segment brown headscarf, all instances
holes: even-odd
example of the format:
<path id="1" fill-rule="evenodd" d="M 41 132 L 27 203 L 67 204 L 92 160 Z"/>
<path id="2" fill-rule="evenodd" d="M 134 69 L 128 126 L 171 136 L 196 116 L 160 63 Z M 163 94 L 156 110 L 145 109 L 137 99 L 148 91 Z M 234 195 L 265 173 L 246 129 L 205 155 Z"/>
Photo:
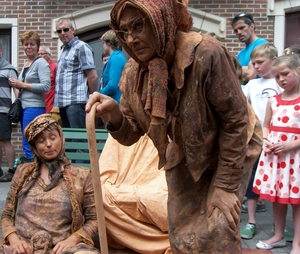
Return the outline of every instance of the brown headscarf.
<path id="1" fill-rule="evenodd" d="M 42 163 L 46 164 L 48 168 L 49 172 L 49 176 L 51 177 L 51 183 L 47 186 L 46 191 L 52 189 L 56 185 L 60 178 L 62 174 L 63 166 L 70 164 L 68 159 L 65 154 L 65 146 L 64 148 L 65 142 L 63 132 L 59 124 L 52 118 L 50 114 L 43 114 L 38 116 L 27 125 L 24 131 L 24 136 L 29 143 L 30 147 L 34 154 L 35 164 L 35 168 L 29 182 L 27 184 L 25 192 L 30 188 L 33 183 L 34 179 L 39 176 L 39 169 Z M 42 158 L 38 152 L 35 146 L 35 137 L 41 133 L 46 130 L 50 130 L 48 131 L 57 130 L 61 139 L 62 144 L 62 148 L 59 154 L 55 159 L 51 161 L 47 161 Z"/>
<path id="2" fill-rule="evenodd" d="M 143 79 L 146 72 L 148 72 L 148 83 L 144 109 L 148 112 L 151 117 L 151 121 L 148 133 L 158 150 L 160 159 L 159 169 L 165 164 L 165 154 L 168 143 L 167 133 L 166 110 L 169 71 L 166 61 L 168 54 L 172 54 L 176 33 L 179 30 L 185 32 L 190 31 L 193 22 L 190 14 L 187 9 L 188 0 L 117 0 L 111 11 L 111 25 L 114 30 L 119 30 L 120 19 L 123 11 L 127 7 L 133 7 L 146 14 L 150 21 L 158 46 L 157 51 L 157 55 L 147 63 L 141 62 L 135 55 L 131 48 L 119 38 L 124 48 L 133 59 L 140 64 L 140 66 L 136 80 L 136 83 L 133 88 L 136 92 L 143 84 Z"/>

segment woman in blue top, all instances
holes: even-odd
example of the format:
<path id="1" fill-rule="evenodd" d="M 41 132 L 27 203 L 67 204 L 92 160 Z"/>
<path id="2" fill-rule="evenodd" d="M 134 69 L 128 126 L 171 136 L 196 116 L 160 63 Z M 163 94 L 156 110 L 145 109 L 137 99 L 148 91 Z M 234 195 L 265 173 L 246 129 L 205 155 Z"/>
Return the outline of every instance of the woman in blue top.
<path id="1" fill-rule="evenodd" d="M 109 30 L 100 38 L 103 42 L 103 48 L 105 53 L 109 54 L 109 58 L 104 66 L 102 76 L 103 81 L 102 86 L 99 92 L 103 94 L 107 95 L 111 97 L 119 103 L 120 101 L 121 92 L 119 89 L 118 84 L 124 67 L 126 63 L 126 60 L 122 52 L 122 48 L 113 30 Z"/>
<path id="2" fill-rule="evenodd" d="M 23 111 L 23 115 L 21 121 L 22 135 L 23 133 L 22 144 L 23 150 L 26 158 L 32 158 L 33 156 L 32 152 L 27 141 L 24 137 L 24 130 L 27 125 L 37 116 L 46 112 L 45 104 L 44 99 L 44 93 L 50 90 L 50 69 L 49 65 L 45 59 L 39 58 L 38 54 L 40 43 L 40 37 L 37 32 L 33 31 L 28 31 L 21 35 L 20 40 L 22 44 L 25 53 L 27 57 L 27 60 L 24 65 L 18 79 L 10 78 L 10 82 L 11 86 L 21 90 L 21 99 Z"/>

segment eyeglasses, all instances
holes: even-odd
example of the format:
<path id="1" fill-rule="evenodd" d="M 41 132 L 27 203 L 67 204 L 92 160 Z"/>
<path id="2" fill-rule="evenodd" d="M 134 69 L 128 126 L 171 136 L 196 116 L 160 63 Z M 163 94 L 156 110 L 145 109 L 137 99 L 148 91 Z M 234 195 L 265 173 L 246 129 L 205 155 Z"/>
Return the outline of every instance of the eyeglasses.
<path id="1" fill-rule="evenodd" d="M 46 52 L 47 53 L 38 53 L 38 55 L 42 55 L 42 56 L 46 54 L 50 54 Z"/>
<path id="2" fill-rule="evenodd" d="M 138 37 L 141 32 L 142 34 L 145 24 L 145 18 L 141 17 L 139 17 L 135 20 L 133 22 L 130 30 L 125 29 L 115 30 L 115 31 L 119 38 L 122 42 L 126 43 L 127 40 L 129 35 L 136 38 L 137 37 Z"/>
<path id="3" fill-rule="evenodd" d="M 63 30 L 64 33 L 66 33 L 71 29 L 69 28 L 62 28 L 64 29 L 59 29 L 55 31 L 59 34 L 61 34 Z"/>

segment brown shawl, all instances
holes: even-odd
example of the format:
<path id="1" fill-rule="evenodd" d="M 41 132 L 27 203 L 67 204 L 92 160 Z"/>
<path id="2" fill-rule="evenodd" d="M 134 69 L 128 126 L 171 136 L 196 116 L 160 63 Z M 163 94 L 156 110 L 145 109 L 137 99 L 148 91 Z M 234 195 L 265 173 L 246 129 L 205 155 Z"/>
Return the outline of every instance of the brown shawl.
<path id="1" fill-rule="evenodd" d="M 117 0 L 111 12 L 111 25 L 114 30 L 119 30 L 119 26 L 121 15 L 126 7 L 133 7 L 142 12 L 148 17 L 152 26 L 158 47 L 156 56 L 147 63 L 139 61 L 132 50 L 126 43 L 121 43 L 124 48 L 134 60 L 140 64 L 136 82 L 133 88 L 135 92 L 142 88 L 144 75 L 148 74 L 148 82 L 147 89 L 144 100 L 144 108 L 151 116 L 151 122 L 148 133 L 158 150 L 160 159 L 159 168 L 161 168 L 166 162 L 165 156 L 168 143 L 167 132 L 167 127 L 169 123 L 166 118 L 166 107 L 168 88 L 168 81 L 169 73 L 166 59 L 172 52 L 174 45 L 175 36 L 177 31 L 181 31 L 188 32 L 192 26 L 192 19 L 190 14 L 187 9 L 188 0 Z"/>

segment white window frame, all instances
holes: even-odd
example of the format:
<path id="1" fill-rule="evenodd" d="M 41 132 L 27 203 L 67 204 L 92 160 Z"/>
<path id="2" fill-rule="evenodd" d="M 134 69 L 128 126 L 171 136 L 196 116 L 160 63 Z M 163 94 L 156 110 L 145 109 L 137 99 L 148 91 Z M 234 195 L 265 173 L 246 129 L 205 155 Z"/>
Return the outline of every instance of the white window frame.
<path id="1" fill-rule="evenodd" d="M 285 40 L 284 36 L 285 32 L 285 13 L 300 11 L 300 1 L 298 0 L 268 0 L 267 11 L 267 15 L 270 16 L 274 16 L 275 20 L 274 21 L 274 44 L 277 48 L 279 53 L 279 55 L 283 54 Z"/>
<path id="2" fill-rule="evenodd" d="M 11 29 L 11 44 L 12 42 L 11 49 L 11 64 L 18 69 L 19 49 L 19 37 L 18 32 L 19 34 L 18 23 L 18 19 L 16 18 L 0 18 L 0 29 Z"/>

